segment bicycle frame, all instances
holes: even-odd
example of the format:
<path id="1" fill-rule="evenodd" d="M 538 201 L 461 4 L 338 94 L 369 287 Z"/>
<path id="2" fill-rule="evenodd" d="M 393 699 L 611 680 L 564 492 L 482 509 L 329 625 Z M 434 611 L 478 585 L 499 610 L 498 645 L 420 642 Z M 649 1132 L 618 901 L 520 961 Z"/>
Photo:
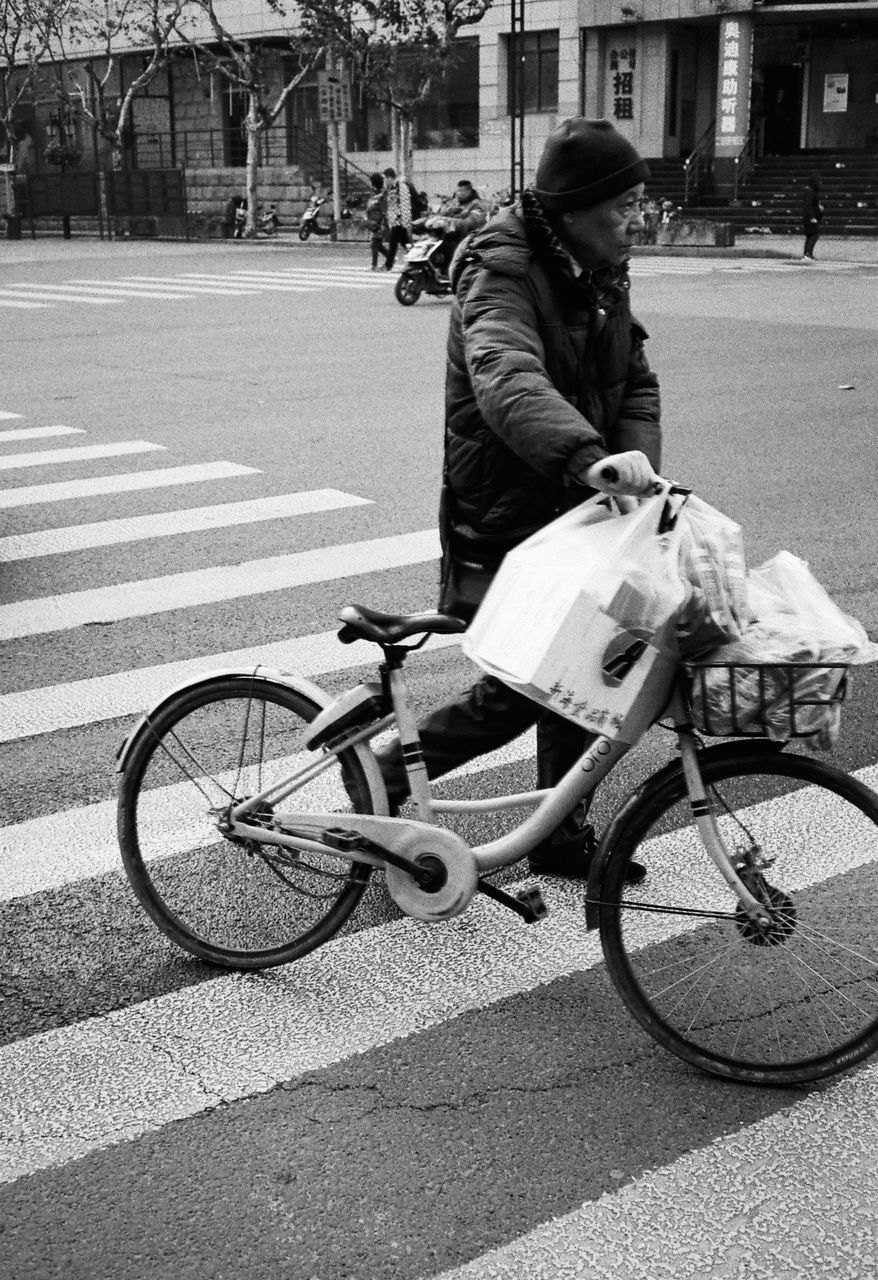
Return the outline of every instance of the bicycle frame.
<path id="1" fill-rule="evenodd" d="M 373 845 L 385 845 L 397 866 L 402 860 L 394 854 L 409 833 L 421 834 L 436 826 L 439 815 L 497 812 L 512 808 L 533 808 L 533 812 L 509 833 L 469 850 L 479 877 L 518 861 L 552 833 L 580 802 L 588 798 L 630 748 L 630 744 L 598 735 L 580 759 L 553 788 L 477 800 L 441 800 L 434 798 L 425 766 L 402 665 L 391 666 L 388 675 L 393 714 L 341 736 L 333 744 L 334 750 L 347 749 L 368 741 L 395 723 L 402 743 L 412 799 L 417 809 L 417 819 L 350 813 L 344 815 L 345 832 L 363 836 Z M 698 743 L 691 726 L 685 694 L 678 682 L 667 709 L 674 724 L 693 818 L 706 852 L 750 918 L 763 921 L 766 912 L 737 874 L 733 857 L 725 846 L 701 777 L 697 755 Z M 278 829 L 254 829 L 246 820 L 248 812 L 262 804 L 275 805 L 330 766 L 334 754 L 316 758 L 272 787 L 233 807 L 228 817 L 228 834 L 300 851 L 326 852 L 320 837 L 331 817 L 336 825 L 339 816 L 316 813 L 275 814 Z M 382 867 L 388 860 L 364 848 L 350 853 L 351 858 Z M 295 830 L 295 835 L 282 830 L 285 823 Z"/>

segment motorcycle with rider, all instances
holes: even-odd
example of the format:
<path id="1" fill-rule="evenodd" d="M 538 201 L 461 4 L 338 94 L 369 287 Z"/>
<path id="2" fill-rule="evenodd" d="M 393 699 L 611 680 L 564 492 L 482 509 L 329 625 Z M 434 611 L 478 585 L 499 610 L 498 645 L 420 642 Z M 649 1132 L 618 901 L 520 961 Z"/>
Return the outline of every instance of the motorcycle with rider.
<path id="1" fill-rule="evenodd" d="M 403 306 L 413 305 L 423 293 L 440 297 L 451 292 L 450 267 L 455 251 L 463 239 L 481 227 L 487 220 L 487 210 L 470 180 L 463 179 L 458 182 L 454 195 L 440 206 L 439 210 L 414 221 L 412 225 L 414 231 L 422 231 L 427 233 L 417 239 L 406 255 L 405 265 L 395 285 L 395 296 Z"/>

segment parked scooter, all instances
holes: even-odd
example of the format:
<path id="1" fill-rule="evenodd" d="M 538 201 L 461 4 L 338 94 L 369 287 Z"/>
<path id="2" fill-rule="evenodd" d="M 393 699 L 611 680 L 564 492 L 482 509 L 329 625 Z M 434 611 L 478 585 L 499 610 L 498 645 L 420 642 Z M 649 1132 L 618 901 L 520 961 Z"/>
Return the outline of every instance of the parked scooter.
<path id="1" fill-rule="evenodd" d="M 271 203 L 263 210 L 260 210 L 257 221 L 257 227 L 259 232 L 269 237 L 275 236 L 278 232 L 280 223 L 275 204 Z"/>
<path id="2" fill-rule="evenodd" d="M 447 250 L 446 241 L 449 229 L 448 219 L 434 215 L 422 220 L 426 234 L 418 237 L 406 254 L 404 268 L 397 279 L 394 292 L 397 300 L 404 306 L 414 305 L 423 292 L 434 296 L 444 296 L 450 294 L 452 287 L 447 271 Z"/>
<path id="3" fill-rule="evenodd" d="M 328 221 L 324 223 L 320 221 L 320 212 L 323 206 L 332 200 L 328 193 L 324 195 L 314 192 L 301 218 L 299 229 L 299 239 L 306 242 L 310 235 L 328 236 L 331 241 L 337 241 L 337 224 L 334 213 L 330 211 Z M 341 211 L 342 220 L 351 218 L 350 210 L 344 206 Z"/>

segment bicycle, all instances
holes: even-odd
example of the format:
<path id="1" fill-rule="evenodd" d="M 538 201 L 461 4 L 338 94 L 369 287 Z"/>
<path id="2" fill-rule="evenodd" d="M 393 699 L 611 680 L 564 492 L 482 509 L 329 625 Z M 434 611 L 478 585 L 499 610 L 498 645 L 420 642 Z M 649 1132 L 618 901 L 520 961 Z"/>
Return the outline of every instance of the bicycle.
<path id="1" fill-rule="evenodd" d="M 436 799 L 427 778 L 404 674 L 405 659 L 432 636 L 460 633 L 466 624 L 444 613 L 392 614 L 350 604 L 340 611 L 340 642 L 371 641 L 382 650 L 378 681 L 360 683 L 333 699 L 310 681 L 266 668 L 208 673 L 172 691 L 138 721 L 120 748 L 119 838 L 124 866 L 138 900 L 156 925 L 181 948 L 214 965 L 249 971 L 293 961 L 322 945 L 346 925 L 376 869 L 383 871 L 390 897 L 405 914 L 435 923 L 463 913 L 478 891 L 530 923 L 547 914 L 538 885 L 509 894 L 487 877 L 523 858 L 593 791 L 630 747 L 611 736 L 596 736 L 578 764 L 552 789 L 470 800 Z M 696 723 L 692 690 L 714 664 L 680 663 L 650 712 L 650 722 L 671 720 L 679 755 L 637 787 L 608 823 L 591 866 L 585 900 L 585 924 L 598 929 L 608 972 L 629 1012 L 659 1044 L 691 1065 L 729 1080 L 770 1085 L 803 1084 L 847 1069 L 878 1050 L 878 795 L 834 766 L 764 737 L 768 720 L 733 727 L 733 740 L 705 746 L 711 723 Z M 845 689 L 843 665 L 829 697 L 797 698 L 795 677 L 802 663 L 744 671 L 725 667 L 732 695 L 740 678 L 788 690 L 789 739 L 803 736 L 812 706 L 840 703 Z M 400 732 L 416 817 L 391 816 L 380 770 L 369 742 L 392 726 Z M 513 830 L 473 849 L 439 818 L 517 809 L 531 810 Z M 626 883 L 626 868 L 638 856 L 648 864 L 648 880 L 636 887 Z"/>

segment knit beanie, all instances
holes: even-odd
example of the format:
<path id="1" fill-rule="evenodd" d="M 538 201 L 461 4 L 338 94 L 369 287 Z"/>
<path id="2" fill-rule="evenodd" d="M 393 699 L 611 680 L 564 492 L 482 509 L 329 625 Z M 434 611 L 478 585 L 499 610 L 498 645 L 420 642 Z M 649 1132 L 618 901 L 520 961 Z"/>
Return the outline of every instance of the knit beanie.
<path id="1" fill-rule="evenodd" d="M 558 213 L 575 209 L 589 208 L 611 198 L 648 179 L 650 169 L 631 144 L 609 121 L 572 118 L 564 121 L 547 139 L 536 172 L 534 192 L 547 213 Z"/>

